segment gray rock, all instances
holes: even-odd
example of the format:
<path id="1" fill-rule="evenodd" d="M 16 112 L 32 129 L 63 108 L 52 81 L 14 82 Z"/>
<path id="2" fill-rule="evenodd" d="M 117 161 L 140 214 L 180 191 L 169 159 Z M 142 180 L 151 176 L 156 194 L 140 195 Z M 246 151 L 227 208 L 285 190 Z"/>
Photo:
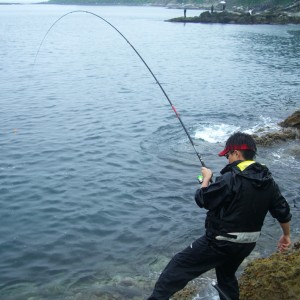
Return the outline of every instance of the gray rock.
<path id="1" fill-rule="evenodd" d="M 297 111 L 287 118 L 284 121 L 277 124 L 283 128 L 275 132 L 271 132 L 261 135 L 255 135 L 254 133 L 253 137 L 258 145 L 265 146 L 269 146 L 277 143 L 284 142 L 291 140 L 299 139 L 300 135 L 300 110 L 297 110 Z"/>

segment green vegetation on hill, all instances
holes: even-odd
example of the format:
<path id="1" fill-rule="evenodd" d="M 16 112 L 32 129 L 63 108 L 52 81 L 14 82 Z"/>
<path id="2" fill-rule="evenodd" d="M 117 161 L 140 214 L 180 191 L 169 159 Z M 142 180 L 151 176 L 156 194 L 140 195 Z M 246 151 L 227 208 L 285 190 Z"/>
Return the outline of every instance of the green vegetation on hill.
<path id="1" fill-rule="evenodd" d="M 49 3 L 55 3 L 59 4 L 70 3 L 93 4 L 104 5 L 144 5 L 148 4 L 157 5 L 168 5 L 169 3 L 176 4 L 184 4 L 182 3 L 190 4 L 203 5 L 207 3 L 207 0 L 187 0 L 189 1 L 181 0 L 49 0 Z"/>
<path id="2" fill-rule="evenodd" d="M 177 5 L 187 4 L 191 5 L 192 4 L 204 6 L 209 6 L 213 4 L 215 5 L 219 3 L 219 0 L 49 0 L 49 3 L 64 4 L 82 4 L 105 5 L 165 5 L 172 4 Z M 264 8 L 275 6 L 286 6 L 295 3 L 296 0 L 226 0 L 228 9 L 233 6 L 256 7 L 260 7 Z"/>

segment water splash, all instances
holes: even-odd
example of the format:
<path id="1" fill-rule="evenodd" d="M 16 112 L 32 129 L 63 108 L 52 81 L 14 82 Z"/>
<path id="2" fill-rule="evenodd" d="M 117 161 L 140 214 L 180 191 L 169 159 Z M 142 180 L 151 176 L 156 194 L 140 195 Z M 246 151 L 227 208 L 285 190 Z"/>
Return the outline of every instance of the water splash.
<path id="1" fill-rule="evenodd" d="M 297 145 L 291 144 L 293 145 L 287 145 L 286 147 L 277 149 L 272 152 L 271 155 L 274 159 L 274 163 L 278 163 L 277 164 L 290 169 L 300 169 L 300 163 L 298 159 L 299 155 L 300 147 L 296 144 Z"/>
<path id="2" fill-rule="evenodd" d="M 226 140 L 229 136 L 231 134 L 235 131 L 239 130 L 241 128 L 234 126 L 236 125 L 224 124 L 215 124 L 210 123 L 212 124 L 205 124 L 198 127 L 195 134 L 195 139 L 201 139 L 210 143 L 220 143 L 226 141 Z"/>
<path id="3" fill-rule="evenodd" d="M 199 139 L 206 141 L 210 143 L 224 143 L 227 139 L 233 132 L 240 131 L 244 132 L 248 134 L 255 134 L 259 135 L 278 130 L 280 128 L 277 124 L 277 122 L 273 120 L 269 117 L 263 116 L 259 116 L 258 120 L 256 120 L 255 124 L 247 128 L 241 127 L 241 125 L 233 124 L 219 123 L 221 124 L 211 123 L 205 123 L 197 126 L 194 138 Z"/>

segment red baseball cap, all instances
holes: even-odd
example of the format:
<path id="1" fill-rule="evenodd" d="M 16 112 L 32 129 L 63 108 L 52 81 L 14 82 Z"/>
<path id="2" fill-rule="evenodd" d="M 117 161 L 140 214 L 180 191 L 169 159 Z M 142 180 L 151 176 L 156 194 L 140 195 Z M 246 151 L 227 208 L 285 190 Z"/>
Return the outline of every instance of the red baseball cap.
<path id="1" fill-rule="evenodd" d="M 225 156 L 229 151 L 240 150 L 251 150 L 255 152 L 256 152 L 255 149 L 254 149 L 250 147 L 246 144 L 241 144 L 243 145 L 231 145 L 227 147 L 218 154 L 220 156 Z"/>

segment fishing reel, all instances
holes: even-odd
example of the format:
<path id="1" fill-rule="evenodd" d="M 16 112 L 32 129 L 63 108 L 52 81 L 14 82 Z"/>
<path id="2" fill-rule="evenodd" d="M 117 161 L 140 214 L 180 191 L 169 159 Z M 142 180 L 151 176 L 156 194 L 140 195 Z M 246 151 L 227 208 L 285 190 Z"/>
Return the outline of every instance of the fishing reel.
<path id="1" fill-rule="evenodd" d="M 198 175 L 197 178 L 199 183 L 202 184 L 203 182 L 203 176 L 202 175 Z"/>
<path id="2" fill-rule="evenodd" d="M 198 175 L 197 178 L 198 181 L 201 185 L 203 182 L 203 175 Z M 212 183 L 213 183 L 212 176 L 209 182 Z"/>

